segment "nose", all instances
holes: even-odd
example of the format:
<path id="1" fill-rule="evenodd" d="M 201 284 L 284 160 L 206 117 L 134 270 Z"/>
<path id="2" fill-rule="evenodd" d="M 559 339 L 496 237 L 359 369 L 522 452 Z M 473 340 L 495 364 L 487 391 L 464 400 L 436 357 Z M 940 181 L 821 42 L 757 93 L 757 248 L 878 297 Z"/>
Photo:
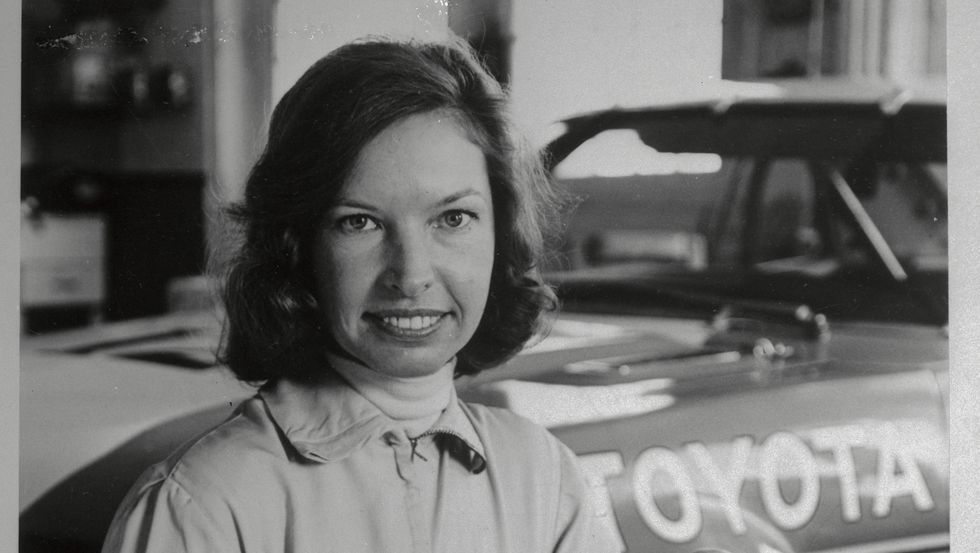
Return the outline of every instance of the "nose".
<path id="1" fill-rule="evenodd" d="M 428 241 L 423 232 L 403 232 L 395 236 L 388 250 L 388 265 L 385 276 L 385 283 L 388 288 L 406 297 L 416 297 L 430 288 L 434 280 L 433 262 Z"/>

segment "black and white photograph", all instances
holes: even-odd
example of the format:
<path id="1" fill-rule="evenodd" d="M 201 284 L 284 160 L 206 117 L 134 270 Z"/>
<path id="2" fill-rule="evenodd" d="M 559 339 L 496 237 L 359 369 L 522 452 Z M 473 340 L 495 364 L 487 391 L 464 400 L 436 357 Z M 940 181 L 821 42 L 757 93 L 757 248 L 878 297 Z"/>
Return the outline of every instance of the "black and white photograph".
<path id="1" fill-rule="evenodd" d="M 977 516 L 980 409 L 975 406 L 980 344 L 976 166 L 976 101 L 969 102 L 980 66 L 958 43 L 971 32 L 956 21 L 980 10 L 956 0 L 25 0 L 20 5 L 19 159 L 10 164 L 19 185 L 19 278 L 12 277 L 13 383 L 12 547 L 21 553 L 307 552 L 936 553 L 980 550 Z"/>

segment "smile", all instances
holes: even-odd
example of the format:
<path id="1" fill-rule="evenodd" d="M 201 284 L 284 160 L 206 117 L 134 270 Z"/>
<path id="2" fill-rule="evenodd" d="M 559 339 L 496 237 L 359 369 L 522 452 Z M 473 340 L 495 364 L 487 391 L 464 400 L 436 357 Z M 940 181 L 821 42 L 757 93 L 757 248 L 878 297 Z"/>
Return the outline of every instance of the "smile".
<path id="1" fill-rule="evenodd" d="M 439 328 L 447 313 L 427 310 L 425 311 L 390 312 L 372 313 L 368 319 L 374 322 L 376 327 L 387 334 L 400 338 L 424 338 L 435 332 Z"/>
<path id="2" fill-rule="evenodd" d="M 401 330 L 424 330 L 433 327 L 441 320 L 442 316 L 427 316 L 421 316 L 403 317 L 389 316 L 384 317 L 380 320 L 386 325 Z"/>

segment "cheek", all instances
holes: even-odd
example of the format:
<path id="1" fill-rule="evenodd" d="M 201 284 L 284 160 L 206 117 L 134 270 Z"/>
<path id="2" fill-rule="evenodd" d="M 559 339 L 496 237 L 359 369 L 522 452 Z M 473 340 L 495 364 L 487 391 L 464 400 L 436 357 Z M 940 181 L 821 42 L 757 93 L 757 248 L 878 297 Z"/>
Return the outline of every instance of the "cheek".
<path id="1" fill-rule="evenodd" d="M 461 269 L 462 277 L 467 281 L 472 296 L 480 296 L 480 302 L 485 301 L 489 288 L 494 263 L 495 251 L 495 246 L 492 232 L 471 242 L 468 246 L 456 259 L 455 264 Z"/>
<path id="2" fill-rule="evenodd" d="M 479 264 L 481 268 L 480 274 L 484 284 L 484 287 L 488 289 L 495 263 L 496 251 L 492 238 L 480 253 Z"/>
<path id="3" fill-rule="evenodd" d="M 356 311 L 366 293 L 371 280 L 367 263 L 348 252 L 324 247 L 315 255 L 317 275 L 316 282 L 317 296 L 325 310 L 324 315 L 331 320 L 343 320 L 351 317 L 351 312 Z"/>

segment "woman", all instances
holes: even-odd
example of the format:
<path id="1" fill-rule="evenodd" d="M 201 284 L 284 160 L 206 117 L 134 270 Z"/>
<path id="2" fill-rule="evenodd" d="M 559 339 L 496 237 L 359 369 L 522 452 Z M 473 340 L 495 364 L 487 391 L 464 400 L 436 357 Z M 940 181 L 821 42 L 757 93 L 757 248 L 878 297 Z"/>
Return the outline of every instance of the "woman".
<path id="1" fill-rule="evenodd" d="M 103 551 L 407 551 L 594 551 L 598 548 L 573 455 L 546 431 L 506 411 L 463 403 L 454 395 L 453 376 L 476 373 L 511 358 L 539 329 L 541 317 L 555 307 L 554 295 L 539 279 L 534 267 L 541 252 L 541 211 L 550 204 L 539 159 L 524 154 L 506 121 L 503 92 L 462 43 L 425 44 L 372 41 L 345 45 L 314 64 L 283 98 L 273 114 L 267 148 L 248 179 L 243 203 L 232 210 L 244 229 L 242 245 L 228 272 L 225 294 L 228 322 L 224 359 L 241 380 L 263 383 L 256 396 L 242 404 L 228 421 L 189 444 L 144 475 L 121 505 Z"/>

